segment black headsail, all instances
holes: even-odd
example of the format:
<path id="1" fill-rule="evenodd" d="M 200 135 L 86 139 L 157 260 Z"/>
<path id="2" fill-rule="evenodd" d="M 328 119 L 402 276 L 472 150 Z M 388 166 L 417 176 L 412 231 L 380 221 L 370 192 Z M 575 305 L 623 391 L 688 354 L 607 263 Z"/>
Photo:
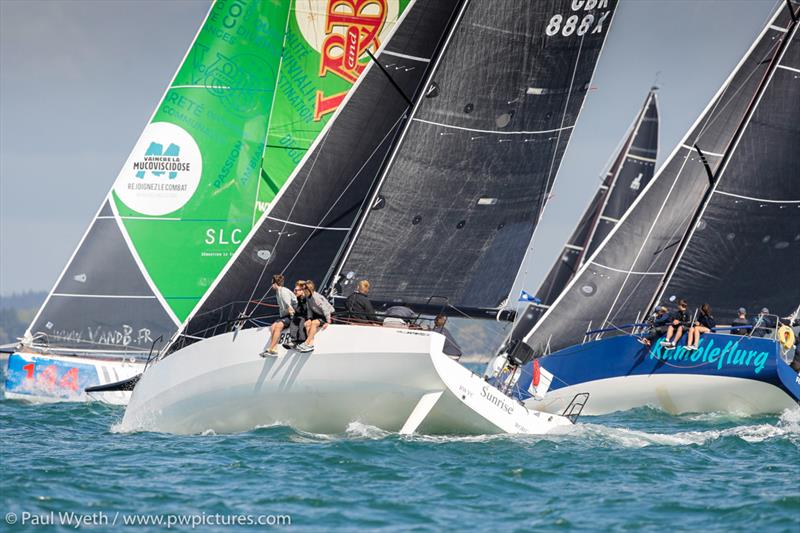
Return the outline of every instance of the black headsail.
<path id="1" fill-rule="evenodd" d="M 408 100 L 416 98 L 431 64 L 453 24 L 463 2 L 456 0 L 428 0 L 412 3 L 405 11 L 383 49 L 374 55 L 383 68 L 367 67 L 329 124 L 270 206 L 184 328 L 183 333 L 184 342 L 224 331 L 225 320 L 246 314 L 250 317 L 270 290 L 271 273 L 283 272 L 289 280 L 304 279 L 323 280 L 348 236 L 381 169 L 407 118 L 409 110 Z"/>
<path id="2" fill-rule="evenodd" d="M 540 305 L 526 311 L 526 315 L 538 309 L 542 311 L 551 305 L 585 261 L 607 236 L 653 177 L 657 156 L 659 123 L 657 99 L 654 89 L 649 92 L 641 109 L 637 114 L 620 150 L 605 176 L 598 190 L 560 255 L 536 293 Z M 534 323 L 521 324 L 526 333 Z"/>
<path id="3" fill-rule="evenodd" d="M 524 339 L 535 348 L 547 346 L 553 351 L 580 342 L 590 324 L 594 327 L 618 327 L 643 319 L 660 287 L 710 187 L 709 173 L 723 184 L 723 162 L 735 151 L 737 135 L 747 126 L 748 118 L 770 88 L 773 76 L 777 63 L 795 29 L 792 15 L 785 6 L 781 6 L 753 44 L 748 52 L 652 181 L 601 246 L 587 261 L 559 298 Z M 775 135 L 761 139 L 765 143 L 791 143 L 785 146 L 797 146 L 797 141 L 787 129 L 784 140 Z M 794 97 L 783 98 L 783 112 L 788 116 L 796 112 L 796 90 Z M 722 281 L 721 290 L 733 292 L 738 281 L 726 286 Z M 765 160 L 759 154 L 759 165 L 775 165 Z M 691 299 L 700 299 L 687 292 L 679 296 Z M 737 213 L 745 217 L 751 214 L 737 207 Z M 775 156 L 788 157 L 787 148 L 780 148 L 783 152 Z M 708 165 L 707 169 L 696 148 L 701 150 Z M 736 253 L 752 253 L 740 248 Z M 767 291 L 763 294 L 774 294 L 780 291 Z"/>
<path id="4" fill-rule="evenodd" d="M 506 300 L 553 182 L 581 107 L 616 6 L 615 0 L 588 0 L 508 1 L 471 0 L 433 73 L 422 99 L 417 102 L 410 122 L 372 200 L 337 274 L 344 294 L 352 292 L 355 280 L 368 278 L 371 283 L 370 296 L 381 301 L 421 305 L 434 296 L 447 298 L 454 308 L 497 308 Z"/>

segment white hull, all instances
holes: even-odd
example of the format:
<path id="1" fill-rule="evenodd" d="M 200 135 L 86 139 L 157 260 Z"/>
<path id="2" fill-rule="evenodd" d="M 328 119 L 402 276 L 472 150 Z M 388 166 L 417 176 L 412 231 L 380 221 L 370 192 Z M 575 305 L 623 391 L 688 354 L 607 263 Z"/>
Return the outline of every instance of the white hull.
<path id="1" fill-rule="evenodd" d="M 119 391 L 87 394 L 84 390 L 85 386 L 104 385 L 127 379 L 142 373 L 145 364 L 134 359 L 122 360 L 22 352 L 17 352 L 10 356 L 5 366 L 6 376 L 4 395 L 6 399 L 15 399 L 38 403 L 99 401 L 116 405 L 127 405 L 131 395 L 131 391 Z"/>
<path id="2" fill-rule="evenodd" d="M 786 393 L 776 386 L 761 381 L 723 376 L 680 374 L 656 374 L 624 376 L 585 382 L 578 385 L 565 387 L 548 393 L 543 400 L 528 399 L 525 403 L 527 407 L 550 413 L 560 413 L 577 392 L 588 392 L 591 396 L 582 414 L 587 415 L 601 415 L 646 406 L 661 409 L 671 414 L 725 412 L 746 416 L 779 412 L 797 405 Z"/>
<path id="3" fill-rule="evenodd" d="M 543 433 L 570 422 L 562 417 L 552 417 L 529 411 L 509 398 L 488 400 L 480 390 L 488 384 L 440 352 L 445 338 L 433 332 L 384 327 L 332 325 L 317 336 L 317 349 L 311 355 L 281 349 L 280 356 L 262 358 L 259 354 L 264 348 L 269 335 L 269 329 L 251 329 L 222 335 L 198 342 L 172 354 L 148 368 L 135 388 L 120 430 L 148 430 L 181 434 L 201 433 L 210 430 L 219 433 L 241 432 L 260 426 L 285 424 L 300 430 L 319 433 L 341 433 L 354 421 L 392 431 L 451 434 L 513 432 Z"/>

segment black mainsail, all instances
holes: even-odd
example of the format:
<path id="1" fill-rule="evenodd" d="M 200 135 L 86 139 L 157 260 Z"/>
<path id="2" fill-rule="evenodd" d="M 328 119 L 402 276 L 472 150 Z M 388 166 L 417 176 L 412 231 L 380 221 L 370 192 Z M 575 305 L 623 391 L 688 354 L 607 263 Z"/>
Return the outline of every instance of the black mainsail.
<path id="1" fill-rule="evenodd" d="M 795 291 L 780 288 L 781 281 L 791 287 L 798 263 L 797 201 L 800 197 L 797 180 L 787 174 L 797 167 L 798 126 L 797 115 L 797 44 L 793 41 L 797 30 L 797 3 L 779 8 L 734 71 L 637 201 L 525 339 L 529 345 L 557 350 L 582 341 L 588 326 L 619 327 L 642 319 L 660 293 L 693 221 L 697 223 L 665 294 L 676 294 L 698 304 L 705 300 L 719 308 L 718 322 L 732 318 L 731 310 L 742 304 L 743 298 L 779 309 L 798 299 Z M 743 249 L 736 244 L 737 230 L 742 232 L 738 240 L 762 245 Z M 708 207 L 701 218 L 696 217 L 708 197 Z M 740 270 L 762 264 L 764 271 Z M 709 174 L 714 180 L 714 190 L 709 197 Z M 699 288 L 708 282 L 708 291 Z M 764 278 L 754 282 L 749 277 Z"/>
<path id="2" fill-rule="evenodd" d="M 370 296 L 380 301 L 420 305 L 430 302 L 431 297 L 446 298 L 451 306 L 463 309 L 498 308 L 506 300 L 550 190 L 585 96 L 617 2 L 588 0 L 511 1 L 499 2 L 475 0 L 468 2 L 463 17 L 437 65 L 388 166 L 338 270 L 338 280 L 345 295 L 353 290 L 355 280 L 368 278 L 371 284 Z"/>

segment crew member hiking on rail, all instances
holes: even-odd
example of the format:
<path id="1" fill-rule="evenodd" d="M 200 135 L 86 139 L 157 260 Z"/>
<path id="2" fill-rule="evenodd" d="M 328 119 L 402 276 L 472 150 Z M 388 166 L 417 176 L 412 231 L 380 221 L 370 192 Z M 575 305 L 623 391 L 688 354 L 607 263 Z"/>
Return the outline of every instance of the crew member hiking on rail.
<path id="1" fill-rule="evenodd" d="M 308 317 L 304 325 L 306 333 L 306 341 L 296 348 L 302 352 L 310 352 L 314 350 L 314 341 L 316 334 L 319 330 L 325 329 L 331 322 L 331 318 L 334 308 L 323 295 L 315 291 L 315 283 L 308 279 L 305 283 L 305 293 L 308 310 Z"/>
<path id="2" fill-rule="evenodd" d="M 696 320 L 693 324 L 689 331 L 687 342 L 686 350 L 691 351 L 698 349 L 699 339 L 701 334 L 710 332 L 716 325 L 715 319 L 711 314 L 711 309 L 708 303 L 703 303 Z"/>
<path id="3" fill-rule="evenodd" d="M 670 315 L 667 308 L 661 305 L 655 312 L 649 321 L 649 330 L 647 336 L 640 339 L 641 343 L 647 346 L 651 346 L 658 338 L 666 334 L 670 320 Z"/>
<path id="4" fill-rule="evenodd" d="M 668 328 L 665 340 L 661 342 L 661 345 L 668 350 L 675 348 L 684 331 L 684 327 L 688 327 L 690 324 L 690 320 L 687 311 L 688 304 L 686 300 L 680 299 L 677 308 L 670 316 L 671 322 Z"/>
<path id="5" fill-rule="evenodd" d="M 285 277 L 281 274 L 275 274 L 272 278 L 272 288 L 275 293 L 279 311 L 279 320 L 272 324 L 271 329 L 271 339 L 268 349 L 261 353 L 262 356 L 277 354 L 276 347 L 280 339 L 283 330 L 290 327 L 291 323 L 297 304 L 297 299 L 292 292 L 284 286 Z"/>
<path id="6" fill-rule="evenodd" d="M 296 311 L 292 318 L 290 330 L 290 340 L 282 346 L 288 349 L 292 349 L 301 347 L 306 339 L 305 322 L 309 316 L 308 302 L 306 296 L 306 283 L 303 279 L 295 282 L 294 295 L 297 300 Z"/>
<path id="7" fill-rule="evenodd" d="M 373 322 L 377 321 L 375 311 L 373 306 L 367 295 L 370 287 L 369 281 L 364 280 L 358 282 L 356 291 L 351 294 L 346 300 L 346 308 L 349 318 L 358 321 L 368 322 L 367 321 Z"/>

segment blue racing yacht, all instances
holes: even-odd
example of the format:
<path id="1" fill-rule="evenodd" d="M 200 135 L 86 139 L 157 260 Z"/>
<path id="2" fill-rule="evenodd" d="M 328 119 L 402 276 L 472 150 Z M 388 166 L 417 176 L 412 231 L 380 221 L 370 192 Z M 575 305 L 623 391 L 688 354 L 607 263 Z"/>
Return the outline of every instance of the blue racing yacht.
<path id="1" fill-rule="evenodd" d="M 800 358 L 797 345 L 800 289 L 797 281 L 800 263 L 800 131 L 800 47 L 797 37 L 800 4 L 794 0 L 781 4 L 714 98 L 633 204 L 544 313 L 524 313 L 498 356 L 487 367 L 487 377 L 505 384 L 528 407 L 556 413 L 579 391 L 590 394 L 583 414 L 599 414 L 649 405 L 674 413 L 695 412 L 773 413 L 797 405 L 800 394 Z M 708 303 L 719 327 L 701 334 L 697 347 L 686 348 L 687 331 L 698 326 L 696 314 L 677 321 L 670 341 L 683 329 L 674 346 L 668 345 L 648 318 L 655 309 L 673 306 L 684 298 L 692 309 Z M 742 306 L 760 309 L 765 306 L 779 314 L 760 313 L 750 327 L 730 329 Z"/>

